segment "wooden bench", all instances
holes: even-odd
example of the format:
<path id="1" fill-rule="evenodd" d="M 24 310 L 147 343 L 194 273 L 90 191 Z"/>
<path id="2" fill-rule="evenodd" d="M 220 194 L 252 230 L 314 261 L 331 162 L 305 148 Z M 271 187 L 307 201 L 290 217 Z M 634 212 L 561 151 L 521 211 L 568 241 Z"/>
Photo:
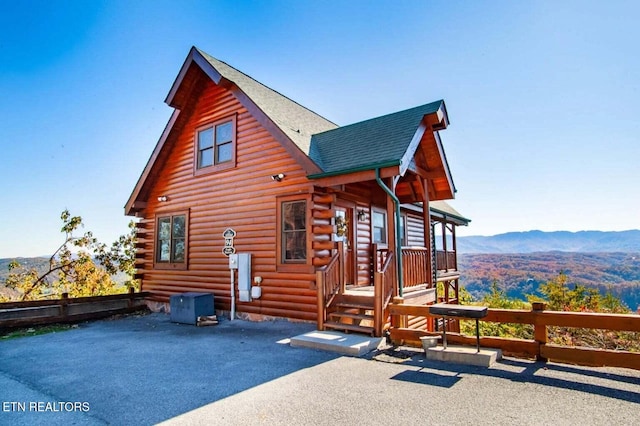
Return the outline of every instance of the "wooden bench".
<path id="1" fill-rule="evenodd" d="M 488 313 L 488 308 L 481 306 L 474 306 L 450 304 L 445 304 L 441 303 L 430 306 L 430 313 L 435 316 L 440 316 L 444 318 L 451 317 L 471 319 L 475 319 L 476 323 L 476 340 L 477 352 L 480 352 L 479 320 L 480 318 L 484 318 Z M 446 333 L 446 328 L 444 323 L 442 332 L 443 338 L 443 346 L 445 350 L 447 348 Z"/>

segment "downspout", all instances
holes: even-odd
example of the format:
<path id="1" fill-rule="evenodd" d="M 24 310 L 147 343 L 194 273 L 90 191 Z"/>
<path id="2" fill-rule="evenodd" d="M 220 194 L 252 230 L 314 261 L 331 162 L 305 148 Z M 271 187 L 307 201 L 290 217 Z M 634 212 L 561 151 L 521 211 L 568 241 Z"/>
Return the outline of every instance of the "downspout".
<path id="1" fill-rule="evenodd" d="M 403 298 L 403 270 L 402 255 L 401 238 L 399 228 L 401 219 L 400 206 L 400 201 L 390 188 L 387 187 L 380 177 L 380 168 L 375 169 L 377 183 L 393 200 L 395 207 L 395 218 L 394 223 L 397 252 L 396 257 L 398 276 L 398 295 Z"/>

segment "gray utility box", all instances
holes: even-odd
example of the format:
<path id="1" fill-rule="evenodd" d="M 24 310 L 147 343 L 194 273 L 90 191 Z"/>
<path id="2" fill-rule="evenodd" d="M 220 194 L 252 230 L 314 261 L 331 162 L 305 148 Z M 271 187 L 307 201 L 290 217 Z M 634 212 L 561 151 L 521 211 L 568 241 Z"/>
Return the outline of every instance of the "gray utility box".
<path id="1" fill-rule="evenodd" d="M 170 296 L 170 320 L 173 322 L 196 325 L 198 317 L 203 316 L 210 316 L 214 315 L 214 298 L 212 293 L 201 293 L 189 292 Z"/>

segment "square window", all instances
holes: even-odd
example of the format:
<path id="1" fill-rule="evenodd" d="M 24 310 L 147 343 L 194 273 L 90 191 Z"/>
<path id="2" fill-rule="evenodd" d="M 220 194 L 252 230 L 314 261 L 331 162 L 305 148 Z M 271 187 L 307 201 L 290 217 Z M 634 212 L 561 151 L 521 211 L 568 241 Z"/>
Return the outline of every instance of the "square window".
<path id="1" fill-rule="evenodd" d="M 196 132 L 196 162 L 195 173 L 202 171 L 212 171 L 221 168 L 233 167 L 235 156 L 235 117 L 222 120 L 200 127 Z"/>
<path id="2" fill-rule="evenodd" d="M 157 228 L 155 263 L 157 267 L 163 265 L 171 267 L 179 264 L 182 268 L 186 267 L 187 213 L 157 217 Z"/>

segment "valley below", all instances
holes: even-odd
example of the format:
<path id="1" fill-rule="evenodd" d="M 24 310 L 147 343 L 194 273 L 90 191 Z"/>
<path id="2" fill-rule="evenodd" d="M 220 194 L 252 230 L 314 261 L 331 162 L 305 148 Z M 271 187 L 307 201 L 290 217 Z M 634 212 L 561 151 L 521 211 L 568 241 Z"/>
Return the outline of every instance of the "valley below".
<path id="1" fill-rule="evenodd" d="M 545 283 L 562 273 L 567 276 L 570 289 L 577 284 L 598 289 L 603 295 L 609 292 L 621 300 L 631 311 L 636 311 L 640 306 L 640 253 L 613 252 L 605 253 L 573 252 L 547 251 L 549 252 L 509 253 L 462 253 L 458 255 L 458 263 L 461 274 L 460 284 L 478 301 L 491 291 L 492 284 L 496 282 L 499 289 L 505 292 L 508 297 L 526 300 L 528 294 L 542 296 L 537 292 L 540 284 Z"/>

